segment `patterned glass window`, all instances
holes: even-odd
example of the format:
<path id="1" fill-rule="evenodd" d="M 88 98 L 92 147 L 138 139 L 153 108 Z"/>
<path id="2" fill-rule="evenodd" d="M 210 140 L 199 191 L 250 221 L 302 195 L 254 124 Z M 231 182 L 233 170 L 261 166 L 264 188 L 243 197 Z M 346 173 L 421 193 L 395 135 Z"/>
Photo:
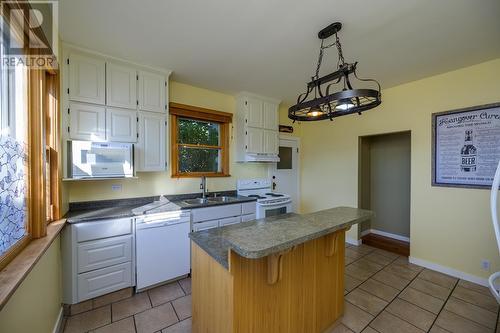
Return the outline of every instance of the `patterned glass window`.
<path id="1" fill-rule="evenodd" d="M 0 65 L 0 257 L 7 252 L 13 246 L 27 235 L 28 208 L 27 204 L 28 160 L 28 146 L 27 83 L 27 72 L 25 66 L 19 65 L 15 68 L 5 68 Z M 0 53 L 4 54 L 5 49 L 2 44 Z"/>

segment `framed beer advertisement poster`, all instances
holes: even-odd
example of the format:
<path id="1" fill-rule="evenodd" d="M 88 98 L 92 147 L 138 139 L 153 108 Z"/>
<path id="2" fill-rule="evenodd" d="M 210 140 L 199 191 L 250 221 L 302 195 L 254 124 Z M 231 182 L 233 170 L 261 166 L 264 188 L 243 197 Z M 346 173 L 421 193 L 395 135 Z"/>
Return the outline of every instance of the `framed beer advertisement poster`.
<path id="1" fill-rule="evenodd" d="M 500 103 L 491 104 L 437 113 L 432 114 L 432 186 L 438 186 L 476 188 L 490 188 L 500 157 Z"/>

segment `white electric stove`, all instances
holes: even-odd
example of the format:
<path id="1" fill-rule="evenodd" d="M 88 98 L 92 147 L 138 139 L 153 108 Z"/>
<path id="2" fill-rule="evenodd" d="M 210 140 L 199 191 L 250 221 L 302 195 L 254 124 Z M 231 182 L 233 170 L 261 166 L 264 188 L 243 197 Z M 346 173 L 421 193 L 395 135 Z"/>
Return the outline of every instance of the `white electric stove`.
<path id="1" fill-rule="evenodd" d="M 256 215 L 257 219 L 288 213 L 292 211 L 292 200 L 290 196 L 286 194 L 277 193 L 272 191 L 272 181 L 268 179 L 245 179 L 243 180 L 238 180 L 237 185 L 237 194 L 241 196 L 251 197 L 257 199 L 256 206 Z"/>

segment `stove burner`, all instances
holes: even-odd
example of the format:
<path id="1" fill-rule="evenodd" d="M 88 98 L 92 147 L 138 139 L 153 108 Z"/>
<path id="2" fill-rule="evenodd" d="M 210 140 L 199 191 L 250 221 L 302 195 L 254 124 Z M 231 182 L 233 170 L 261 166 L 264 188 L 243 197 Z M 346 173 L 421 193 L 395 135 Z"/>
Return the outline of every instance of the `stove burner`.
<path id="1" fill-rule="evenodd" d="M 283 197 L 284 195 L 273 193 L 266 193 L 266 195 L 273 197 Z"/>
<path id="2" fill-rule="evenodd" d="M 253 198 L 261 199 L 265 199 L 266 198 L 259 195 L 248 195 L 248 197 Z"/>

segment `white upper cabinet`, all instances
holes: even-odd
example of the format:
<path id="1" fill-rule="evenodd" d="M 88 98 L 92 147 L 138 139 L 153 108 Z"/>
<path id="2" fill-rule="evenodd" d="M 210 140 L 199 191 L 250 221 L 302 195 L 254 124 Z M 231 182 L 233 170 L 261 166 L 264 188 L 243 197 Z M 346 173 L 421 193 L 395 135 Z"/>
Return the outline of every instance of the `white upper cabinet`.
<path id="1" fill-rule="evenodd" d="M 158 113 L 139 111 L 139 135 L 138 142 L 136 146 L 136 171 L 164 171 L 166 167 L 166 116 Z"/>
<path id="2" fill-rule="evenodd" d="M 69 100 L 104 105 L 106 101 L 105 98 L 105 69 L 106 67 L 105 60 L 100 58 L 73 53 L 68 57 L 69 65 Z"/>
<path id="3" fill-rule="evenodd" d="M 106 94 L 107 100 L 106 104 L 109 106 L 124 108 L 135 109 L 137 108 L 137 69 L 110 62 L 106 63 Z"/>
<path id="4" fill-rule="evenodd" d="M 248 98 L 245 100 L 246 112 L 246 122 L 247 126 L 259 128 L 263 127 L 263 101 L 253 98 Z"/>
<path id="5" fill-rule="evenodd" d="M 278 141 L 279 135 L 278 130 L 279 124 L 279 116 L 278 111 L 279 101 L 249 93 L 242 93 L 237 96 L 237 108 L 235 126 L 235 143 L 236 161 L 243 162 L 275 162 L 279 161 L 278 152 Z"/>
<path id="6" fill-rule="evenodd" d="M 62 117 L 65 140 L 77 140 L 103 142 L 121 142 L 134 143 L 135 154 L 134 159 L 135 171 L 165 171 L 168 150 L 166 128 L 168 97 L 168 72 L 160 69 L 156 71 L 151 68 L 77 48 L 66 43 L 63 47 L 63 57 L 65 61 L 62 67 L 62 81 L 64 94 L 62 100 Z M 64 170 L 65 176 L 68 170 Z"/>
<path id="7" fill-rule="evenodd" d="M 166 109 L 165 105 L 166 85 L 164 76 L 154 73 L 143 71 L 138 71 L 139 79 L 139 98 L 138 100 L 139 110 L 155 112 L 160 112 L 164 113 Z"/>
<path id="8" fill-rule="evenodd" d="M 263 128 L 277 131 L 278 129 L 278 105 L 274 103 L 270 103 L 265 101 L 263 103 Z"/>
<path id="9" fill-rule="evenodd" d="M 263 130 L 263 141 L 264 143 L 263 148 L 263 152 L 267 154 L 278 154 L 279 136 L 277 131 L 269 130 Z"/>
<path id="10" fill-rule="evenodd" d="M 256 154 L 263 153 L 264 137 L 264 132 L 262 129 L 256 128 L 248 127 L 246 131 L 246 142 L 245 149 L 247 153 L 254 153 Z"/>
<path id="11" fill-rule="evenodd" d="M 137 142 L 137 112 L 134 110 L 121 109 L 113 108 L 107 108 L 106 113 L 106 129 L 107 137 L 108 141 L 117 142 Z"/>
<path id="12" fill-rule="evenodd" d="M 104 106 L 93 105 L 91 104 L 71 102 L 69 106 L 70 120 L 69 132 L 70 138 L 76 140 L 99 141 L 106 141 L 106 128 L 105 124 L 106 118 L 106 110 Z"/>

